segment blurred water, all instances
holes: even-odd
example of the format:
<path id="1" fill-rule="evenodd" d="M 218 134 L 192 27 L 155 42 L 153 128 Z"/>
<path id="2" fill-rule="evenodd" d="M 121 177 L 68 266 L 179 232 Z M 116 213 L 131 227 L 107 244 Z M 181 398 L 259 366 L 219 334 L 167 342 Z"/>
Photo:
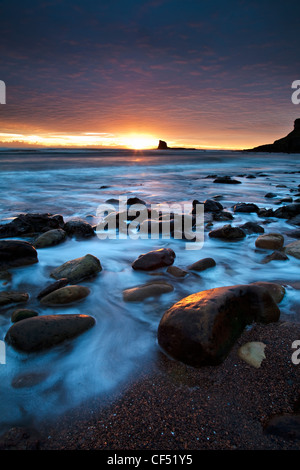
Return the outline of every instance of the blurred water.
<path id="1" fill-rule="evenodd" d="M 300 260 L 290 257 L 289 262 L 275 261 L 268 264 L 260 264 L 267 252 L 255 249 L 255 233 L 238 242 L 226 242 L 209 238 L 206 230 L 204 246 L 200 251 L 187 250 L 182 240 L 108 240 L 90 239 L 81 242 L 71 239 L 55 247 L 38 250 L 39 263 L 28 267 L 12 269 L 12 283 L 0 285 L 1 290 L 20 290 L 30 293 L 28 307 L 38 310 L 40 314 L 67 313 L 91 314 L 96 320 L 96 326 L 71 342 L 54 348 L 48 352 L 28 355 L 15 352 L 11 347 L 6 347 L 6 364 L 0 364 L 0 431 L 14 425 L 54 416 L 96 395 L 110 393 L 124 383 L 130 374 L 142 367 L 145 359 L 154 355 L 157 349 L 156 336 L 157 326 L 164 311 L 181 298 L 198 291 L 215 287 L 260 281 L 281 281 L 286 287 L 286 295 L 280 306 L 282 319 L 300 322 L 299 295 L 294 283 L 299 281 Z M 62 214 L 65 220 L 75 217 L 87 218 L 92 224 L 97 223 L 96 213 L 98 205 L 111 198 L 122 196 L 137 196 L 149 203 L 190 203 L 194 199 L 201 201 L 219 194 L 226 210 L 232 211 L 232 206 L 238 202 L 252 202 L 261 207 L 276 207 L 281 198 L 294 195 L 289 189 L 297 189 L 300 155 L 283 155 L 249 154 L 234 152 L 168 151 L 76 151 L 23 151 L 0 151 L 0 178 L 1 224 L 23 212 L 45 212 Z M 42 308 L 36 298 L 37 293 L 46 285 L 52 282 L 49 276 L 51 269 L 90 252 L 100 259 L 103 270 L 96 278 L 80 283 L 91 288 L 91 294 L 79 304 L 61 308 Z M 140 254 L 161 247 L 171 247 L 176 253 L 175 265 L 184 268 L 198 259 L 212 257 L 217 261 L 217 266 L 200 274 L 190 273 L 184 280 L 171 277 L 162 269 L 159 277 L 132 270 L 131 264 Z M 122 290 L 154 279 L 165 279 L 174 285 L 174 292 L 140 302 L 123 302 Z M 40 372 L 46 373 L 46 378 L 38 385 L 18 389 L 12 387 L 12 381 L 18 374 Z M 282 219 L 271 219 L 264 227 L 266 232 L 278 232 L 285 235 L 285 243 L 296 240 L 288 235 L 295 228 Z M 14 306 L 0 311 L 0 340 L 11 325 L 10 317 Z M 236 185 L 213 184 L 210 174 L 224 175 L 229 174 L 243 183 Z M 264 222 L 257 214 L 235 214 L 232 225 L 241 225 L 247 221 Z M 278 193 L 277 199 L 267 199 L 263 196 L 270 191 Z M 226 222 L 214 222 L 215 229 Z M 256 178 L 246 178 L 250 174 Z"/>

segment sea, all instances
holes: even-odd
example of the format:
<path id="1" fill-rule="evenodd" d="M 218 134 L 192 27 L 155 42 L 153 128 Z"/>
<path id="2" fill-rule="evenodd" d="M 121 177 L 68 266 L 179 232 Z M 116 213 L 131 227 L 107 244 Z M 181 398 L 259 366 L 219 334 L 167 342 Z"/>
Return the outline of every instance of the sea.
<path id="1" fill-rule="evenodd" d="M 0 310 L 0 337 L 3 357 L 0 366 L 0 433 L 14 426 L 36 425 L 60 416 L 72 408 L 82 406 L 95 398 L 114 396 L 150 361 L 155 359 L 159 350 L 157 342 L 157 328 L 163 313 L 177 301 L 193 293 L 212 288 L 261 281 L 280 282 L 286 289 L 285 297 L 279 305 L 283 321 L 300 322 L 299 274 L 300 260 L 290 256 L 288 261 L 261 262 L 270 251 L 255 248 L 256 234 L 251 234 L 239 241 L 233 242 L 210 238 L 209 231 L 229 223 L 237 227 L 249 221 L 260 223 L 266 232 L 281 233 L 285 238 L 285 245 L 297 240 L 290 234 L 297 229 L 285 219 L 260 217 L 255 213 L 233 213 L 233 206 L 240 202 L 253 203 L 262 208 L 276 208 L 290 202 L 282 202 L 286 197 L 296 201 L 299 190 L 300 155 L 201 150 L 131 150 L 103 149 L 97 150 L 75 149 L 4 149 L 0 150 L 0 223 L 5 225 L 20 214 L 29 213 L 61 214 L 65 220 L 82 219 L 95 226 L 99 223 L 98 208 L 108 200 L 123 198 L 137 197 L 149 204 L 191 205 L 193 200 L 203 201 L 214 198 L 235 216 L 231 222 L 213 222 L 213 227 L 204 227 L 204 242 L 199 249 L 188 249 L 184 240 L 169 238 L 103 238 L 95 237 L 82 240 L 71 238 L 56 246 L 37 250 L 39 263 L 29 266 L 11 269 L 12 282 L 0 281 L 0 290 L 28 292 L 30 296 L 27 305 L 42 315 L 66 313 L 92 315 L 96 321 L 94 327 L 73 340 L 55 347 L 45 352 L 27 354 L 18 352 L 4 343 L 5 334 L 11 325 L 11 314 L 16 307 L 12 305 Z M 96 277 L 80 282 L 91 289 L 90 295 L 79 303 L 61 307 L 44 307 L 36 298 L 37 294 L 54 280 L 49 277 L 51 270 L 65 262 L 91 253 L 100 260 L 103 269 Z M 154 273 L 134 271 L 130 265 L 140 254 L 163 247 L 172 248 L 176 254 L 175 265 L 183 269 L 197 260 L 208 257 L 215 258 L 216 266 L 200 273 L 190 272 L 183 278 L 175 278 L 162 269 Z M 173 283 L 174 290 L 159 297 L 148 298 L 141 302 L 124 302 L 122 290 L 143 284 L 155 279 Z M 241 184 L 218 184 L 213 182 L 216 176 L 230 176 Z M 31 383 L 21 378 L 40 376 L 43 380 Z M 276 192 L 276 197 L 269 199 L 264 196 L 269 192 Z"/>

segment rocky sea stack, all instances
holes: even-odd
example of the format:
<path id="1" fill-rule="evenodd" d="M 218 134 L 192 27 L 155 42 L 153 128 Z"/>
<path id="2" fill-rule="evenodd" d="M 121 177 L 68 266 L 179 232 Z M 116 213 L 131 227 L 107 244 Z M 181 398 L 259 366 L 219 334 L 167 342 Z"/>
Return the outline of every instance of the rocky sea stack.
<path id="1" fill-rule="evenodd" d="M 252 149 L 248 149 L 245 151 L 254 152 L 265 152 L 288 153 L 300 153 L 300 117 L 294 121 L 294 129 L 286 136 L 276 141 L 272 144 L 267 144 L 256 147 Z"/>
<path id="2" fill-rule="evenodd" d="M 160 150 L 164 150 L 169 148 L 166 142 L 162 140 L 159 140 L 159 143 L 157 149 Z"/>

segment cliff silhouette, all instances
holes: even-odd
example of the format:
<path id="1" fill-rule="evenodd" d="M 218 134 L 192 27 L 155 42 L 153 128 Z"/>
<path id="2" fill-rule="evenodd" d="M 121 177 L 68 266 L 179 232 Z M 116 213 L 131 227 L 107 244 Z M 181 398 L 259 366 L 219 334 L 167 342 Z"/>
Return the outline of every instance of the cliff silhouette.
<path id="1" fill-rule="evenodd" d="M 294 129 L 286 136 L 276 141 L 272 144 L 267 144 L 263 145 L 250 149 L 245 149 L 245 151 L 250 152 L 256 152 L 291 153 L 300 153 L 300 117 L 294 121 Z"/>

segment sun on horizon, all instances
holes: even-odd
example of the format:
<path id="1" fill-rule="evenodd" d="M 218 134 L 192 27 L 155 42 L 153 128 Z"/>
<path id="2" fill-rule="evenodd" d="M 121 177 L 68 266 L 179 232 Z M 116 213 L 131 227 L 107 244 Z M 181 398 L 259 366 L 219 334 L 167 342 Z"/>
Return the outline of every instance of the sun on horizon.
<path id="1" fill-rule="evenodd" d="M 158 139 L 155 137 L 149 135 L 137 134 L 129 134 L 120 139 L 120 140 L 124 143 L 122 144 L 128 148 L 136 150 L 148 149 L 152 149 L 157 147 L 158 143 Z"/>

